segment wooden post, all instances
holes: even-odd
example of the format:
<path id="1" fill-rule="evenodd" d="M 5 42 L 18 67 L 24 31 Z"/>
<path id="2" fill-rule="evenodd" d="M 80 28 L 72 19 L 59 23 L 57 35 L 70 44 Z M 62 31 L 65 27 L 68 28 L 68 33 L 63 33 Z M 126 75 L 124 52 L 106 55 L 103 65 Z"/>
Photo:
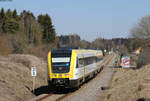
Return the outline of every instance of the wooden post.
<path id="1" fill-rule="evenodd" d="M 33 78 L 33 95 L 35 92 L 35 75 Z"/>
<path id="2" fill-rule="evenodd" d="M 36 67 L 31 67 L 31 75 L 33 78 L 33 87 L 32 85 L 33 89 L 33 93 L 35 93 L 35 79 L 37 75 L 37 72 Z"/>

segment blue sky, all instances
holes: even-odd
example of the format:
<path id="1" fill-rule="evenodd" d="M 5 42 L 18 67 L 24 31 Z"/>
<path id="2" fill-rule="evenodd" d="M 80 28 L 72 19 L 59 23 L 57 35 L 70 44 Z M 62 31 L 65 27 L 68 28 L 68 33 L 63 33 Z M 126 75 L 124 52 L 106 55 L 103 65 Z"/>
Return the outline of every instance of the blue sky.
<path id="1" fill-rule="evenodd" d="M 141 17 L 148 15 L 150 15 L 150 0 L 12 0 L 12 2 L 6 1 L 4 2 L 0 1 L 0 8 L 4 8 L 8 9 L 9 8 L 13 9 L 17 9 L 18 12 L 21 12 L 23 10 L 29 10 L 35 14 L 35 15 L 48 13 L 51 17 L 57 33 L 59 34 L 57 35 L 64 34 L 75 33 L 80 35 L 82 39 L 85 39 L 91 41 L 98 37 L 108 38 L 123 37 L 128 37 L 130 29 L 139 21 Z"/>

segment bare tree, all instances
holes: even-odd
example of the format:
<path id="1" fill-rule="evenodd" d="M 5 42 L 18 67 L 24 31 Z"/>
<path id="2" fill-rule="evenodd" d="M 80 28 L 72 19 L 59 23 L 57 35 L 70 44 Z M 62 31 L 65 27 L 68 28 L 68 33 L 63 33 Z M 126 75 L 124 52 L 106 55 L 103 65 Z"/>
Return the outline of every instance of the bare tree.
<path id="1" fill-rule="evenodd" d="M 144 16 L 146 17 L 142 17 L 138 24 L 136 26 L 131 29 L 131 33 L 132 37 L 137 38 L 147 38 L 145 39 L 150 38 L 150 16 Z"/>
<path id="2" fill-rule="evenodd" d="M 95 39 L 92 43 L 92 47 L 96 49 L 100 49 L 104 50 L 104 39 L 100 38 Z"/>

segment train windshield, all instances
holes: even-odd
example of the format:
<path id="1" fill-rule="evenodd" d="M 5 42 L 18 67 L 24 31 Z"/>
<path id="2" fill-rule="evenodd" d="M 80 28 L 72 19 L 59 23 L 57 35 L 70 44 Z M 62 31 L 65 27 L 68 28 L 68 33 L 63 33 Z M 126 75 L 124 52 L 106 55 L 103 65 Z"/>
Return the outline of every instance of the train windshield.
<path id="1" fill-rule="evenodd" d="M 69 67 L 70 67 L 71 53 L 62 53 L 58 52 L 60 53 L 52 53 L 52 72 L 55 73 L 68 73 L 70 69 Z"/>

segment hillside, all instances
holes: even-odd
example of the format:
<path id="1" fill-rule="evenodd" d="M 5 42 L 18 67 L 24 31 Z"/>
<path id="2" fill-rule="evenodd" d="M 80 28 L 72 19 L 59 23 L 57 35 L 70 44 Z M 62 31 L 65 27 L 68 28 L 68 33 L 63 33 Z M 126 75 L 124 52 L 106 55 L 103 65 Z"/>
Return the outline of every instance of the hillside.
<path id="1" fill-rule="evenodd" d="M 31 76 L 31 69 L 30 71 L 31 66 L 36 66 L 37 68 L 36 86 L 36 88 L 40 87 L 41 86 L 46 85 L 46 63 L 41 59 L 34 56 L 29 55 L 25 55 L 15 54 L 14 55 L 10 55 L 6 57 L 4 57 L 0 56 L 0 72 L 1 70 L 0 77 L 0 88 L 1 86 L 0 93 L 0 101 L 27 101 L 27 99 L 32 99 L 30 98 L 34 97 L 34 94 L 32 94 L 32 80 L 33 80 Z"/>
<path id="2" fill-rule="evenodd" d="M 145 66 L 140 69 L 132 70 L 134 69 L 129 69 L 115 68 L 114 71 L 115 72 L 111 82 L 110 85 L 110 89 L 105 91 L 101 97 L 105 99 L 104 101 L 137 101 L 137 99 L 150 99 L 150 92 L 149 94 L 150 88 L 149 90 L 150 86 L 150 64 Z M 140 100 L 143 101 L 148 101 L 146 100 Z"/>

